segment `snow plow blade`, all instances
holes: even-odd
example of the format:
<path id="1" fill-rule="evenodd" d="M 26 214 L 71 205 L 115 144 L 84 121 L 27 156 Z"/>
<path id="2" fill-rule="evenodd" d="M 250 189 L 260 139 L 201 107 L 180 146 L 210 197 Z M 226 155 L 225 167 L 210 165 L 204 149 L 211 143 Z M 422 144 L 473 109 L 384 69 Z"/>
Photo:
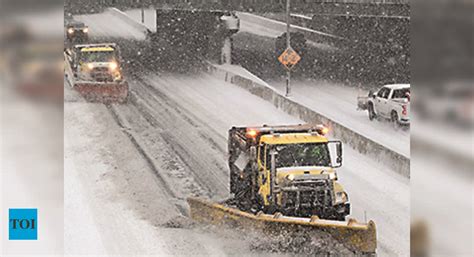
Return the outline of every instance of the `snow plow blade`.
<path id="1" fill-rule="evenodd" d="M 274 215 L 269 215 L 261 213 L 255 214 L 244 212 L 237 209 L 214 203 L 202 199 L 194 198 L 188 198 L 187 201 L 190 207 L 190 217 L 198 222 L 216 225 L 226 225 L 233 228 L 237 228 L 255 230 L 261 232 L 265 235 L 276 236 L 292 237 L 292 234 L 299 235 L 323 237 L 334 239 L 334 243 L 342 244 L 347 249 L 357 254 L 366 254 L 371 255 L 376 253 L 376 227 L 374 222 L 370 221 L 366 224 L 360 223 L 353 219 L 349 219 L 349 221 L 341 221 L 323 220 L 316 217 L 308 218 L 300 218 L 284 216 L 278 213 Z"/>
<path id="2" fill-rule="evenodd" d="M 108 104 L 115 103 L 125 103 L 127 99 L 129 90 L 127 82 L 123 81 L 124 82 L 116 83 L 112 82 L 108 83 L 100 82 L 79 82 L 75 83 L 73 88 L 79 92 L 87 101 L 91 102 L 95 102 Z"/>

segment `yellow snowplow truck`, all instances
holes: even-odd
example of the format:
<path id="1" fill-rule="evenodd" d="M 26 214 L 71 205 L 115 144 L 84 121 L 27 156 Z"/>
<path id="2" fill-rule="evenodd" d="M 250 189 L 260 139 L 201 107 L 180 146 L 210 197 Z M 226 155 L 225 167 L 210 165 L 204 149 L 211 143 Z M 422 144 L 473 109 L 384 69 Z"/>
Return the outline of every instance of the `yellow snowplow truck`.
<path id="1" fill-rule="evenodd" d="M 91 102 L 114 103 L 121 103 L 126 102 L 129 89 L 127 81 L 124 79 L 119 48 L 115 43 L 102 43 L 100 44 L 88 44 L 74 45 L 71 49 L 66 49 L 65 54 L 66 63 L 65 72 L 67 78 L 71 86 L 79 92 L 87 100 Z"/>
<path id="2" fill-rule="evenodd" d="M 330 239 L 329 245 L 341 245 L 357 254 L 374 254 L 376 249 L 376 230 L 374 222 L 360 223 L 350 217 L 346 222 L 346 216 L 350 214 L 350 205 L 348 195 L 337 181 L 338 177 L 335 169 L 342 166 L 342 143 L 338 141 L 330 141 L 326 136 L 328 129 L 320 125 L 265 126 L 259 127 L 234 127 L 229 130 L 228 142 L 231 198 L 219 203 L 213 203 L 204 199 L 188 198 L 191 217 L 197 221 L 220 225 L 237 226 L 246 229 L 259 230 L 267 235 L 282 236 L 284 238 L 303 235 L 308 238 L 314 237 Z"/>
<path id="3" fill-rule="evenodd" d="M 347 193 L 337 181 L 336 168 L 342 166 L 342 143 L 338 141 L 329 141 L 325 136 L 327 128 L 320 126 L 287 126 L 273 127 L 266 126 L 255 128 L 249 128 L 245 127 L 233 128 L 229 131 L 229 146 L 230 191 L 233 195 L 237 205 L 241 210 L 257 212 L 261 210 L 265 213 L 271 214 L 279 212 L 285 215 L 300 217 L 309 217 L 315 215 L 321 218 L 335 220 L 344 220 L 350 212 L 350 205 Z M 336 149 L 337 155 L 333 163 L 330 153 L 330 144 Z"/>

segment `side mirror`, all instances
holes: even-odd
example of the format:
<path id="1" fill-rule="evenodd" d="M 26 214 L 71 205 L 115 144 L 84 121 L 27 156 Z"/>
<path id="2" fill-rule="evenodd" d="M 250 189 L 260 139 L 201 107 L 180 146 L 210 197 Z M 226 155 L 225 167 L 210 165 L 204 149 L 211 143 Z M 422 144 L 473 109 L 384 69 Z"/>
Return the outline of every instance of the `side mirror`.
<path id="1" fill-rule="evenodd" d="M 342 166 L 342 143 L 339 142 L 337 145 L 337 154 L 336 163 L 340 166 Z"/>
<path id="2" fill-rule="evenodd" d="M 342 157 L 343 153 L 342 146 L 342 142 L 340 141 L 330 141 L 328 145 L 333 146 L 329 148 L 332 149 L 331 152 L 334 153 L 334 149 L 336 154 L 335 159 L 332 155 L 334 161 L 332 161 L 332 167 L 337 168 L 342 166 L 343 159 Z"/>

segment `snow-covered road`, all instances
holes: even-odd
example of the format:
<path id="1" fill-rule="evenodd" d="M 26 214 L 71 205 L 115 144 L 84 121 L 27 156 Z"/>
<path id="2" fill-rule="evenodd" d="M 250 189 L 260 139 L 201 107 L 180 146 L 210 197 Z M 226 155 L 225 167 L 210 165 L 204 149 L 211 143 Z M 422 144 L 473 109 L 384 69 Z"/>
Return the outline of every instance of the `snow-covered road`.
<path id="1" fill-rule="evenodd" d="M 244 90 L 205 74 L 195 75 L 151 74 L 129 81 L 133 92 L 129 104 L 112 108 L 119 118 L 115 118 L 104 106 L 80 103 L 66 103 L 65 112 L 66 157 L 65 192 L 66 202 L 73 201 L 64 219 L 71 219 L 84 224 L 85 230 L 67 234 L 74 243 L 67 248 L 70 254 L 89 252 L 108 253 L 162 253 L 173 255 L 187 253 L 223 255 L 231 254 L 241 243 L 231 244 L 221 243 L 210 235 L 208 239 L 201 237 L 196 244 L 198 235 L 186 229 L 182 230 L 166 227 L 167 222 L 178 213 L 184 197 L 191 195 L 199 195 L 219 199 L 227 196 L 228 176 L 226 158 L 227 130 L 234 125 L 246 125 L 303 123 L 297 119 L 276 109 L 270 104 Z M 378 251 L 381 256 L 409 256 L 409 183 L 407 179 L 392 172 L 377 161 L 357 153 L 346 147 L 344 157 L 345 163 L 339 172 L 339 177 L 349 194 L 353 209 L 352 217 L 362 221 L 366 218 L 376 221 L 378 234 Z M 88 25 L 105 34 L 99 36 L 116 36 L 107 32 L 107 18 L 82 16 Z M 148 154 L 147 161 L 131 142 L 127 134 L 133 136 Z M 102 243 L 86 244 L 90 239 L 85 235 L 93 230 L 93 237 L 101 239 Z M 174 192 L 174 197 L 167 197 L 165 185 Z M 75 209 L 84 209 L 84 216 L 76 213 Z M 249 254 L 248 245 L 240 253 Z M 126 240 L 129 236 L 144 240 Z M 148 238 L 143 238 L 140 233 L 146 233 Z M 159 176 L 163 180 L 157 182 Z"/>
<path id="2" fill-rule="evenodd" d="M 86 254 L 132 256 L 142 255 L 165 256 L 228 256 L 238 253 L 247 256 L 257 255 L 249 249 L 249 244 L 233 232 L 223 231 L 212 233 L 208 229 L 194 228 L 191 222 L 183 218 L 175 205 L 176 200 L 168 195 L 143 157 L 115 121 L 109 110 L 103 105 L 78 102 L 67 102 L 65 106 L 65 172 L 64 176 L 65 198 L 64 219 L 65 255 L 74 256 Z M 169 165 L 172 159 L 163 165 Z M 274 254 L 268 256 L 284 256 Z"/>
<path id="3" fill-rule="evenodd" d="M 232 125 L 246 125 L 304 123 L 276 109 L 270 104 L 244 90 L 206 75 L 202 75 L 198 77 L 184 77 L 152 75 L 145 80 L 149 84 L 172 101 L 173 108 L 184 109 L 183 113 L 189 113 L 200 121 L 198 124 L 205 124 L 204 128 L 199 126 L 190 127 L 190 130 L 202 130 L 219 145 L 221 150 L 225 150 L 227 131 Z M 391 171 L 377 161 L 357 153 L 348 147 L 345 147 L 344 165 L 339 172 L 341 181 L 348 191 L 353 207 L 351 216 L 359 220 L 374 219 L 377 225 L 379 240 L 379 252 L 407 257 L 409 244 L 409 185 L 407 179 Z M 220 167 L 208 167 L 218 169 L 225 166 L 225 152 L 218 153 L 213 161 L 222 162 Z M 199 145 L 199 149 L 213 148 L 212 144 L 206 146 L 197 142 L 191 145 Z M 180 130 L 185 128 L 180 126 Z M 225 172 L 223 176 L 228 176 Z"/>

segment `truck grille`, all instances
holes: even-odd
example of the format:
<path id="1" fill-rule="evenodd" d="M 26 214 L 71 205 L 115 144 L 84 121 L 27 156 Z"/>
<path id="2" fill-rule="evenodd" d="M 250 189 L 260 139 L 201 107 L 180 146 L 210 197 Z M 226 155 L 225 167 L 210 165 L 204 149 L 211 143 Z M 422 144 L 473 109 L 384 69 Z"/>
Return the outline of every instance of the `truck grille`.
<path id="1" fill-rule="evenodd" d="M 294 183 L 292 187 L 283 189 L 282 204 L 284 209 L 304 213 L 308 215 L 317 215 L 321 217 L 324 217 L 327 210 L 332 207 L 332 198 L 333 186 L 331 180 L 324 180 L 308 183 Z"/>
<path id="2" fill-rule="evenodd" d="M 91 73 L 91 77 L 97 81 L 113 81 L 113 78 L 111 73 L 110 72 L 108 67 L 96 67 L 92 69 Z"/>

